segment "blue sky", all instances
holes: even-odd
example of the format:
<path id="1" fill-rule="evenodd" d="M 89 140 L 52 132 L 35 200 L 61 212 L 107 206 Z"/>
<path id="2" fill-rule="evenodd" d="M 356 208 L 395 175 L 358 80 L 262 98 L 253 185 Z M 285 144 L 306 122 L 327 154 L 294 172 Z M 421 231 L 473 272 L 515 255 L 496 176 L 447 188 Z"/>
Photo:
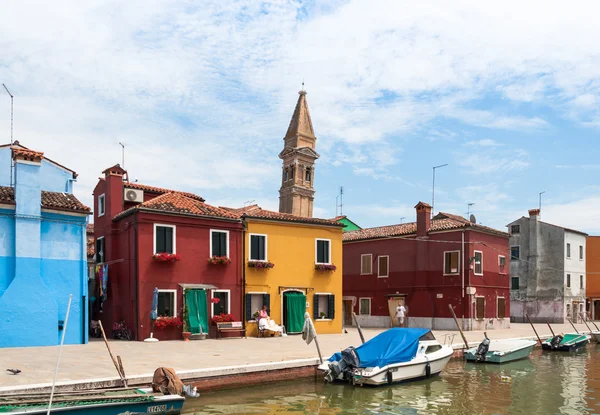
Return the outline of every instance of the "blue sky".
<path id="1" fill-rule="evenodd" d="M 600 234 L 600 56 L 598 16 L 600 5 L 595 1 L 553 2 L 506 2 L 493 7 L 478 1 L 432 2 L 368 1 L 176 2 L 151 0 L 147 1 L 58 1 L 48 5 L 26 0 L 6 7 L 0 26 L 0 79 L 15 95 L 15 138 L 79 172 L 76 194 L 87 204 L 101 170 L 121 160 L 119 141 L 126 143 L 126 169 L 141 182 L 200 193 L 211 204 L 237 206 L 252 200 L 266 208 L 277 209 L 281 167 L 278 155 L 303 79 L 318 141 L 317 151 L 315 215 L 333 218 L 338 187 L 345 186 L 344 213 L 364 227 L 414 220 L 414 205 L 421 200 L 431 202 L 432 165 L 450 164 L 437 173 L 436 209 L 464 215 L 470 202 L 480 223 L 500 228 L 538 205 L 538 193 L 544 190 L 542 220 Z M 9 141 L 9 96 L 0 100 L 0 136 Z"/>

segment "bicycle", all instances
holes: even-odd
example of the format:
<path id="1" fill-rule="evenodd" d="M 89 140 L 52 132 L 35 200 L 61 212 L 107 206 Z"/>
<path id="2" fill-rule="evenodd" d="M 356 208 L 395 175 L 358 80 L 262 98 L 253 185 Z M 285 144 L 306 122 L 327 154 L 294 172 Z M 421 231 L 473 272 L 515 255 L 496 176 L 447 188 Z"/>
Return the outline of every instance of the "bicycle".
<path id="1" fill-rule="evenodd" d="M 128 329 L 126 324 L 124 320 L 119 321 L 121 322 L 115 323 L 113 325 L 113 337 L 114 339 L 130 341 L 132 336 L 130 330 Z"/>

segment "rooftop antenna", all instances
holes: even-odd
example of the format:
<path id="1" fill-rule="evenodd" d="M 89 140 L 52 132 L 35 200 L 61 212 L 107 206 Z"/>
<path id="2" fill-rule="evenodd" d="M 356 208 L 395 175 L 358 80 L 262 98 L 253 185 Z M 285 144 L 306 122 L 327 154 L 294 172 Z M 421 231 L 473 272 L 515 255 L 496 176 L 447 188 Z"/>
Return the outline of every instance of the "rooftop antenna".
<path id="1" fill-rule="evenodd" d="M 122 148 L 122 162 L 121 166 L 125 171 L 124 157 L 125 145 L 123 143 L 119 142 L 119 144 Z"/>
<path id="2" fill-rule="evenodd" d="M 343 216 L 343 186 L 340 186 L 340 215 Z"/>
<path id="3" fill-rule="evenodd" d="M 256 201 L 254 200 L 249 200 L 245 202 L 244 203 L 244 207 L 246 207 L 248 205 L 252 204 L 252 203 Z"/>
<path id="4" fill-rule="evenodd" d="M 468 203 L 468 208 L 467 217 L 469 217 L 471 213 L 470 209 L 471 207 L 472 206 L 476 204 L 474 203 Z"/>
<path id="5" fill-rule="evenodd" d="M 407 217 L 401 217 L 400 220 L 400 224 L 402 224 L 404 219 Z"/>
<path id="6" fill-rule="evenodd" d="M 14 101 L 14 97 L 8 89 L 6 85 L 3 83 L 2 85 L 10 97 L 11 101 L 11 117 L 10 138 L 10 143 L 12 147 L 13 141 L 13 127 Z M 14 163 L 11 156 L 10 169 L 10 185 L 12 188 L 13 182 L 13 171 Z"/>

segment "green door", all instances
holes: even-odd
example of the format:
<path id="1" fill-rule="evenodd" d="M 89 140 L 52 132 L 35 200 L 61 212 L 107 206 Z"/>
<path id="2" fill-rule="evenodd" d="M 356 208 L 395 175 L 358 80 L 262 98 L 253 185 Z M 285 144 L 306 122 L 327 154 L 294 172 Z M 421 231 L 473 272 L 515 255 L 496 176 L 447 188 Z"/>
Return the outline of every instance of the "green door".
<path id="1" fill-rule="evenodd" d="M 286 292 L 284 295 L 285 326 L 288 333 L 297 333 L 301 332 L 304 324 L 304 315 L 306 311 L 306 296 L 299 292 Z"/>
<path id="2" fill-rule="evenodd" d="M 208 321 L 207 298 L 206 290 L 202 289 L 185 289 L 185 303 L 188 309 L 188 328 L 192 334 L 208 333 Z"/>

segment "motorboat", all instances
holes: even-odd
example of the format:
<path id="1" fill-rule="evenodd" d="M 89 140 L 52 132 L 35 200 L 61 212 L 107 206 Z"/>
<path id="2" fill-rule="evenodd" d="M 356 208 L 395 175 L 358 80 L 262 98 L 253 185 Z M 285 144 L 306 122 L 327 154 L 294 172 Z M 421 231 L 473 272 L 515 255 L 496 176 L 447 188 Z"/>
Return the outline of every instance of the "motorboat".
<path id="1" fill-rule="evenodd" d="M 154 414 L 171 415 L 180 414 L 185 400 L 184 396 L 174 395 L 164 395 L 160 393 L 154 393 L 151 388 L 131 388 L 125 390 L 93 391 L 79 391 L 71 393 L 59 393 L 55 395 L 50 410 L 50 414 L 120 415 L 140 415 L 150 413 Z M 13 415 L 21 415 L 48 414 L 49 394 L 38 394 L 27 395 L 23 394 L 4 395 L 0 396 L 0 413 L 5 413 Z"/>
<path id="2" fill-rule="evenodd" d="M 469 349 L 464 351 L 464 356 L 467 361 L 487 363 L 505 363 L 526 358 L 530 355 L 537 342 L 530 340 L 511 339 L 499 340 L 490 340 L 486 337 L 478 347 Z"/>
<path id="3" fill-rule="evenodd" d="M 560 334 L 550 338 L 543 342 L 542 345 L 543 350 L 556 351 L 574 351 L 581 348 L 585 347 L 589 343 L 591 336 L 584 334 L 576 333 L 578 334 L 570 333 L 565 334 Z"/>
<path id="4" fill-rule="evenodd" d="M 600 343 L 600 331 L 593 331 L 592 330 L 591 335 L 595 340 L 596 342 Z"/>
<path id="5" fill-rule="evenodd" d="M 333 355 L 329 360 L 318 367 L 319 371 L 323 373 L 327 382 L 345 381 L 355 385 L 382 385 L 427 378 L 437 375 L 445 368 L 453 353 L 453 349 L 449 346 L 440 344 L 429 329 L 413 328 L 392 328 L 380 334 L 358 347 L 349 347 L 341 352 Z"/>

